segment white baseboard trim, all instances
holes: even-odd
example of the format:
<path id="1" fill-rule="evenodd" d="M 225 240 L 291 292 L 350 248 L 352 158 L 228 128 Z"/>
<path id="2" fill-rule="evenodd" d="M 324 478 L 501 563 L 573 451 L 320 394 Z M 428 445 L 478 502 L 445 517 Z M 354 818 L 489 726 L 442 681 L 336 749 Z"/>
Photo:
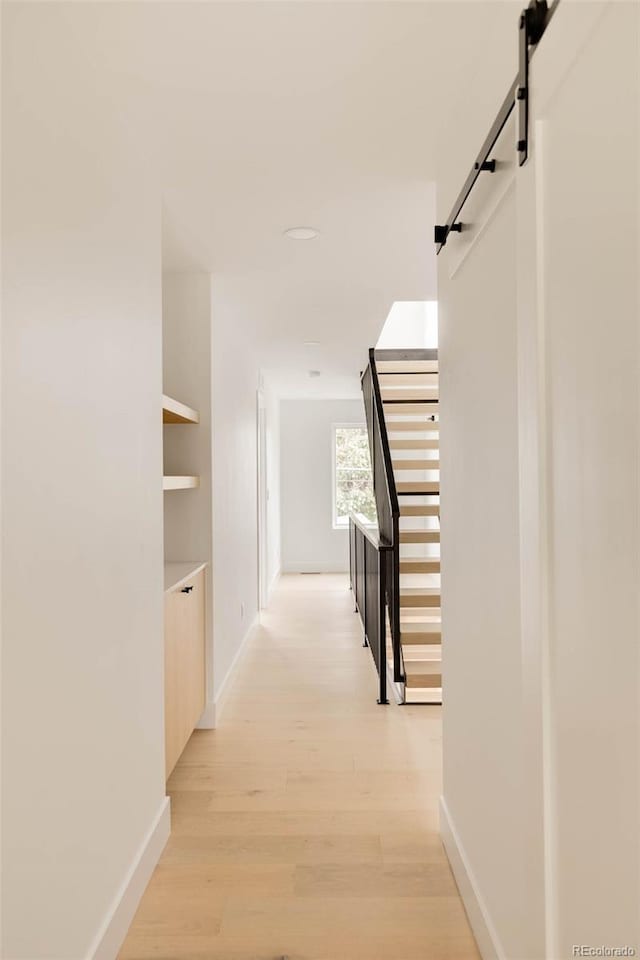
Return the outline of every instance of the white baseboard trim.
<path id="1" fill-rule="evenodd" d="M 159 811 L 136 854 L 101 927 L 87 955 L 87 960 L 115 960 L 122 945 L 141 899 L 170 834 L 170 798 L 165 797 Z"/>
<path id="2" fill-rule="evenodd" d="M 281 574 L 281 569 L 279 566 L 271 581 L 267 589 L 267 601 L 269 601 L 276 586 Z"/>
<path id="3" fill-rule="evenodd" d="M 452 820 L 444 798 L 440 797 L 440 832 L 450 865 L 481 955 L 484 960 L 506 960 L 506 956 L 479 889 L 468 859 Z"/>
<path id="4" fill-rule="evenodd" d="M 213 729 L 216 725 L 216 705 L 214 701 L 207 701 L 202 716 L 196 725 L 196 729 Z"/>
<path id="5" fill-rule="evenodd" d="M 341 573 L 348 574 L 348 567 L 338 562 L 320 560 L 318 561 L 290 561 L 284 563 L 282 569 L 283 573 Z"/>
<path id="6" fill-rule="evenodd" d="M 208 700 L 204 711 L 195 729 L 215 729 L 219 722 L 227 695 L 232 685 L 231 680 L 247 647 L 247 643 L 255 627 L 259 622 L 259 616 L 257 612 L 241 643 L 213 702 Z"/>

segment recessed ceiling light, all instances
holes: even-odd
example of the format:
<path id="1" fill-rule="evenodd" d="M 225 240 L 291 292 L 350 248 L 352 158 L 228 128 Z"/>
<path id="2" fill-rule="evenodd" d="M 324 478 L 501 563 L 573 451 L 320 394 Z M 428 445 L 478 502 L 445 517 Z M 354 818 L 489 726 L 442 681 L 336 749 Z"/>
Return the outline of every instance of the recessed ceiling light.
<path id="1" fill-rule="evenodd" d="M 308 227 L 293 227 L 284 231 L 284 235 L 291 239 L 300 240 L 307 240 L 315 238 L 319 235 L 319 231 L 314 228 Z"/>
<path id="2" fill-rule="evenodd" d="M 319 340 L 304 340 L 304 345 L 308 347 L 313 347 L 321 345 Z"/>
<path id="3" fill-rule="evenodd" d="M 321 375 L 321 371 L 311 369 L 313 370 L 309 370 L 309 377 L 314 378 L 318 377 Z"/>

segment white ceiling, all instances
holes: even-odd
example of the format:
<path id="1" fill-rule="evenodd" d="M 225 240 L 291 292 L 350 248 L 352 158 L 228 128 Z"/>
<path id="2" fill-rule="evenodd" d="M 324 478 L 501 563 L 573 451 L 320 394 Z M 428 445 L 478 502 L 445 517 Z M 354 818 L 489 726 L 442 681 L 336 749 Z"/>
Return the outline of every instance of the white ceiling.
<path id="1" fill-rule="evenodd" d="M 216 275 L 217 307 L 251 328 L 261 364 L 284 396 L 357 396 L 358 374 L 394 300 L 437 299 L 433 231 L 435 216 L 435 175 L 439 135 L 483 58 L 491 55 L 491 34 L 498 17 L 516 23 L 514 2 L 443 2 L 259 2 L 147 4 L 142 22 L 145 39 L 122 36 L 118 54 L 155 96 L 162 133 L 159 148 L 166 212 L 164 259 L 166 269 L 204 268 Z M 285 228 L 307 224 L 321 230 L 317 240 L 294 242 L 282 236 Z M 321 377 L 310 381 L 308 369 L 321 369 Z M 320 347 L 304 347 L 305 339 L 321 340 Z"/>

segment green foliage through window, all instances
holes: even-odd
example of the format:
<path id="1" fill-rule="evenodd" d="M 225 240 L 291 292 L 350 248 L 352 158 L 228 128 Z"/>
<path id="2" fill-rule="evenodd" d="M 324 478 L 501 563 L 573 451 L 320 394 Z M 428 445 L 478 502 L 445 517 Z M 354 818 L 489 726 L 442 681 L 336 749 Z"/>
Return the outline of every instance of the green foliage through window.
<path id="1" fill-rule="evenodd" d="M 335 495 L 334 516 L 336 526 L 348 525 L 349 513 L 353 512 L 363 514 L 372 524 L 377 522 L 368 439 L 366 427 L 340 426 L 335 428 L 334 440 L 335 444 Z"/>

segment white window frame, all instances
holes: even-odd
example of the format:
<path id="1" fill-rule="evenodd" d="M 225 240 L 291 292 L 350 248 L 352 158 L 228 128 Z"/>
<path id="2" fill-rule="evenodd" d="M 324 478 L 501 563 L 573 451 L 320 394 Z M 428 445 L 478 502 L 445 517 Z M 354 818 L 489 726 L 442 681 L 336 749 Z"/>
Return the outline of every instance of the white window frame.
<path id="1" fill-rule="evenodd" d="M 332 468 L 332 526 L 333 530 L 349 530 L 349 523 L 338 523 L 336 513 L 337 491 L 336 442 L 336 434 L 338 429 L 358 429 L 366 431 L 367 427 L 365 421 L 359 421 L 355 422 L 340 422 L 332 423 L 331 428 L 331 448 L 332 454 L 331 458 Z"/>

